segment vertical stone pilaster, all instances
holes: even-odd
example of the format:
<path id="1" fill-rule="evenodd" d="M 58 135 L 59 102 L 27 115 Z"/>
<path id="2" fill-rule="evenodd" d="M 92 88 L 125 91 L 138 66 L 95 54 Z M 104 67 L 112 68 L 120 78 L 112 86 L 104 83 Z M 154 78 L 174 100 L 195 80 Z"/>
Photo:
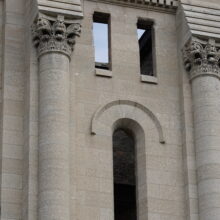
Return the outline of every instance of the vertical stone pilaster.
<path id="1" fill-rule="evenodd" d="M 184 48 L 184 62 L 186 70 L 190 73 L 190 77 L 192 90 L 194 122 L 194 136 L 196 151 L 196 163 L 198 187 L 199 207 L 199 212 L 200 220 L 220 220 L 220 150 L 220 136 L 219 138 L 220 130 L 220 61 L 219 63 L 220 54 L 218 49 L 215 45 L 215 40 L 209 40 L 208 44 L 198 40 L 193 40 Z"/>
<path id="2" fill-rule="evenodd" d="M 71 54 L 74 48 L 75 38 L 80 32 L 80 24 L 76 22 L 68 25 L 64 22 L 64 17 L 58 16 L 57 20 L 51 21 L 43 17 L 39 17 L 33 26 L 33 41 L 38 50 L 39 60 L 39 126 L 39 196 L 38 200 L 39 220 L 70 220 L 69 199 L 69 152 L 69 62 Z"/>

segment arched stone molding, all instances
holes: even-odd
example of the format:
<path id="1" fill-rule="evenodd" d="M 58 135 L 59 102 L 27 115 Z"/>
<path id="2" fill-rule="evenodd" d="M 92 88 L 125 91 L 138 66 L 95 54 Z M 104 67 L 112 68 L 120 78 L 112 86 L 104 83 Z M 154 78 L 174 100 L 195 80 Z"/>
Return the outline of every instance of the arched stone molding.
<path id="1" fill-rule="evenodd" d="M 91 127 L 91 132 L 93 135 L 100 134 L 112 134 L 112 130 L 114 129 L 114 123 L 120 119 L 126 118 L 135 121 L 140 124 L 143 128 L 146 126 L 147 122 L 147 118 L 149 119 L 150 118 L 157 130 L 160 143 L 164 144 L 165 142 L 163 131 L 162 127 L 160 122 L 154 113 L 149 109 L 145 106 L 141 104 L 131 100 L 114 100 L 100 107 L 95 113 L 92 120 Z"/>

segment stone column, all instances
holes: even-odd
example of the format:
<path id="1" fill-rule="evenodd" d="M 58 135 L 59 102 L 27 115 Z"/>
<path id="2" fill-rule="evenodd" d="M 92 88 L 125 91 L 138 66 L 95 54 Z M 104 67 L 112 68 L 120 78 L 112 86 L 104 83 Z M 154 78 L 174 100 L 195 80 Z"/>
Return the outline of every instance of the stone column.
<path id="1" fill-rule="evenodd" d="M 38 216 L 39 220 L 70 220 L 69 199 L 69 112 L 69 64 L 70 56 L 73 50 L 75 41 L 75 36 L 79 35 L 81 26 L 78 22 L 67 25 L 64 21 L 64 17 L 60 16 L 52 22 L 43 17 L 39 17 L 33 26 L 33 41 L 38 50 L 39 62 L 39 134 L 39 189 Z"/>
<path id="2" fill-rule="evenodd" d="M 186 46 L 184 52 L 184 62 L 186 70 L 190 73 L 190 78 L 192 90 L 194 122 L 194 136 L 196 151 L 197 182 L 198 186 L 199 212 L 200 220 L 220 220 L 220 61 L 219 63 L 220 54 L 218 49 L 215 45 L 215 40 L 210 40 L 206 43 L 197 39 L 190 41 Z"/>

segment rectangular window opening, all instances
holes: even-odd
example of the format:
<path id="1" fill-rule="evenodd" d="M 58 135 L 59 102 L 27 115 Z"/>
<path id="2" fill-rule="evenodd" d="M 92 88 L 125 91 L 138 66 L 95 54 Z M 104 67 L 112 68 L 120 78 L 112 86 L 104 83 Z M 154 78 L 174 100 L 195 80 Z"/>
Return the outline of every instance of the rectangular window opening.
<path id="1" fill-rule="evenodd" d="M 154 56 L 153 46 L 154 36 L 153 26 L 153 22 L 144 20 L 138 20 L 137 27 L 137 31 L 139 47 L 140 67 L 141 75 L 154 76 L 155 76 Z"/>
<path id="2" fill-rule="evenodd" d="M 111 65 L 110 46 L 110 15 L 105 13 L 95 12 L 93 16 L 93 37 L 94 41 L 95 57 L 95 68 L 103 69 L 105 70 L 109 70 L 111 69 Z"/>

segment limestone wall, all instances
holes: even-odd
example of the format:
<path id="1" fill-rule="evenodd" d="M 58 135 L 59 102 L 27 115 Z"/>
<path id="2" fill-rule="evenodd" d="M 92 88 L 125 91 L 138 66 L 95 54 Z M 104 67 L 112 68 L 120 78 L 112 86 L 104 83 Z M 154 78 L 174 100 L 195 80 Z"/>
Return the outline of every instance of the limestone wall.
<path id="1" fill-rule="evenodd" d="M 25 1 L 23 0 L 19 0 L 15 1 L 4 1 L 4 27 L 3 40 L 4 44 L 1 51 L 3 52 L 2 73 L 2 97 L 1 99 L 3 104 L 2 109 L 3 118 L 2 123 L 2 139 L 1 143 L 2 149 L 2 156 L 1 161 L 2 165 L 1 174 L 2 175 L 1 182 L 1 219 L 15 219 L 17 220 L 22 219 L 22 199 L 23 177 L 23 151 L 24 141 L 23 137 L 24 133 L 23 126 L 24 113 L 23 109 L 24 103 L 24 82 L 25 78 L 24 73 L 25 66 L 24 59 L 24 16 L 23 18 Z"/>
<path id="2" fill-rule="evenodd" d="M 104 135 L 91 135 L 91 118 L 99 107 L 113 100 L 134 100 L 150 109 L 158 118 L 163 127 L 166 144 L 162 145 L 158 140 L 158 134 L 154 125 L 148 117 L 144 126 L 146 142 L 146 151 L 141 155 L 146 158 L 147 176 L 147 189 L 144 194 L 148 196 L 148 206 L 144 203 L 146 208 L 145 219 L 148 207 L 148 219 L 172 219 L 185 220 L 184 183 L 182 161 L 181 119 L 180 110 L 177 51 L 177 47 L 175 15 L 138 9 L 88 1 L 84 1 L 84 19 L 82 23 L 82 35 L 77 41 L 71 64 L 71 126 L 72 132 L 75 136 L 71 144 L 71 160 L 72 190 L 71 199 L 72 205 L 76 209 L 71 213 L 79 219 L 113 219 L 112 180 L 112 150 L 111 135 L 104 128 L 100 129 Z M 96 76 L 94 65 L 94 51 L 92 33 L 92 18 L 94 11 L 110 13 L 111 17 L 112 78 Z M 155 20 L 155 38 L 157 85 L 141 82 L 140 77 L 136 23 L 138 17 Z M 106 113 L 106 124 L 116 116 Z"/>
<path id="3" fill-rule="evenodd" d="M 36 16 L 36 0 L 26 0 L 25 3 L 25 34 L 24 36 L 26 44 L 25 45 L 25 55 L 24 59 L 25 63 L 25 69 L 24 76 L 25 74 L 24 97 L 24 112 L 25 116 L 24 121 L 24 164 L 23 189 L 22 220 L 37 220 L 37 214 L 38 184 L 38 120 L 38 62 L 35 49 L 32 43 L 31 26 Z"/>
<path id="4" fill-rule="evenodd" d="M 135 6 L 135 2 L 129 1 L 121 3 L 104 0 L 101 2 L 86 0 L 83 2 L 84 14 L 81 37 L 77 38 L 75 48 L 71 58 L 70 67 L 70 122 L 70 152 L 69 156 L 70 166 L 70 211 L 71 219 L 88 220 L 113 220 L 113 192 L 112 133 L 115 128 L 129 128 L 134 134 L 137 153 L 138 198 L 139 220 L 165 219 L 174 220 L 198 219 L 198 209 L 195 161 L 192 114 L 192 99 L 188 75 L 183 68 L 180 42 L 186 42 L 180 36 L 184 35 L 185 39 L 189 36 L 190 31 L 188 26 L 181 27 L 184 16 L 183 10 L 176 18 L 175 10 L 176 1 L 166 1 L 168 5 L 175 2 L 174 7 L 163 6 L 164 1 L 149 1 L 142 7 L 140 2 Z M 31 41 L 31 25 L 37 13 L 34 0 L 17 0 L 15 4 L 8 0 L 5 1 L 5 32 L 1 32 L 3 1 L 0 0 L 0 50 L 4 54 L 0 54 L 0 80 L 2 87 L 0 87 L 0 105 L 3 117 L 2 123 L 2 145 L 1 220 L 38 220 L 38 183 L 39 123 L 38 119 L 39 97 L 39 91 L 38 60 L 36 50 Z M 95 69 L 94 46 L 92 32 L 92 23 L 94 11 L 108 13 L 111 17 L 111 51 L 112 69 L 108 71 L 101 71 Z M 155 55 L 155 77 L 140 77 L 139 51 L 136 26 L 138 18 L 149 20 L 154 23 L 155 37 L 154 49 Z M 95 125 L 98 132 L 91 130 L 93 115 L 97 116 Z M 45 11 L 45 3 L 52 4 L 50 0 L 39 0 L 40 5 Z M 202 10 L 210 10 L 215 13 L 215 9 L 203 3 Z M 70 4 L 73 9 L 79 8 L 79 0 Z M 56 0 L 57 5 L 69 4 L 66 0 Z M 184 7 L 194 0 L 183 0 Z M 193 13 L 201 7 L 195 6 Z M 215 29 L 215 34 L 219 34 L 219 30 Z M 78 17 L 83 17 L 80 10 Z M 188 12 L 192 9 L 186 6 Z M 66 8 L 61 8 L 59 12 Z"/>
<path id="5" fill-rule="evenodd" d="M 2 85 L 3 87 L 2 80 L 2 64 L 3 60 L 2 58 L 3 52 L 2 54 L 3 44 L 3 8 L 4 6 L 3 1 L 0 1 L 0 52 L 1 50 L 0 55 L 0 142 L 1 144 L 2 136 Z M 2 157 L 2 145 L 0 148 L 0 157 Z M 1 166 L 0 164 L 0 168 L 1 170 Z M 1 180 L 1 176 L 0 178 Z M 1 196 L 1 192 L 0 194 Z M 1 202 L 1 198 L 0 200 Z"/>

